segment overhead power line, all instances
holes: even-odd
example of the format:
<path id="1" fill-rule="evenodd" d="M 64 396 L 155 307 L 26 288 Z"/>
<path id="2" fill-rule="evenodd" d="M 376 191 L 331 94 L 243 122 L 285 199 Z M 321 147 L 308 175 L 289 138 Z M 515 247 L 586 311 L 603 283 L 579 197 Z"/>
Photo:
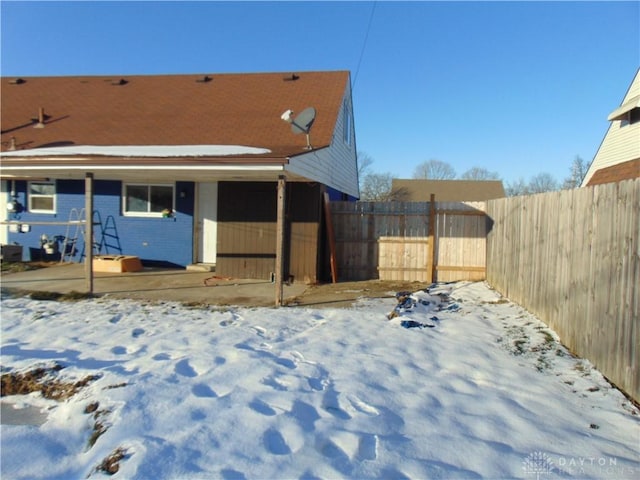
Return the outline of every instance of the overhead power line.
<path id="1" fill-rule="evenodd" d="M 377 1 L 374 1 L 372 7 L 369 18 L 364 40 L 362 46 L 357 66 L 352 88 L 352 92 L 355 88 L 359 73 L 364 54 L 368 40 L 371 27 L 377 3 Z"/>

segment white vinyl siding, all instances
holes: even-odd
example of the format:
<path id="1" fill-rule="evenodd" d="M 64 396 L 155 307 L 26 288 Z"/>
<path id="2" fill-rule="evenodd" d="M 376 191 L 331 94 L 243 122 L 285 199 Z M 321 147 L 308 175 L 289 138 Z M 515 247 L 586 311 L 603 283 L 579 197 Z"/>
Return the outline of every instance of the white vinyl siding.
<path id="1" fill-rule="evenodd" d="M 640 158 L 640 122 L 630 123 L 626 117 L 622 119 L 611 121 L 609 128 L 582 182 L 582 186 L 587 185 L 589 181 L 596 171 L 615 165 Z M 621 105 L 623 105 L 634 97 L 640 95 L 640 69 L 636 75 Z"/>

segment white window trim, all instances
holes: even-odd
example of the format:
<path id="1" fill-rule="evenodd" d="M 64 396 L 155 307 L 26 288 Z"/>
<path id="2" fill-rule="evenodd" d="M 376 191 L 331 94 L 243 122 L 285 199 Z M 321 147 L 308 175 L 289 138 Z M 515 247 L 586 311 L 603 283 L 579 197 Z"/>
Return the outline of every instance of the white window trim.
<path id="1" fill-rule="evenodd" d="M 163 217 L 163 212 L 132 212 L 126 210 L 126 205 L 127 197 L 126 199 L 127 186 L 142 186 L 149 187 L 153 186 L 170 187 L 172 190 L 172 215 L 175 211 L 175 203 L 176 193 L 175 184 L 151 183 L 123 182 L 122 185 L 121 203 L 122 207 L 122 215 L 128 217 L 157 218 Z"/>
<path id="2" fill-rule="evenodd" d="M 27 189 L 28 203 L 28 211 L 32 213 L 56 214 L 57 210 L 57 186 L 55 181 L 28 181 Z M 47 198 L 52 196 L 53 202 L 53 206 L 52 210 L 38 209 L 32 208 L 32 198 Z M 46 184 L 53 185 L 54 189 L 54 193 L 51 195 L 47 195 L 31 194 L 31 184 Z"/>
<path id="3" fill-rule="evenodd" d="M 352 133 L 351 131 L 352 127 L 351 122 L 352 122 L 349 105 L 345 99 L 343 106 L 343 139 L 346 144 L 350 146 L 352 142 Z"/>

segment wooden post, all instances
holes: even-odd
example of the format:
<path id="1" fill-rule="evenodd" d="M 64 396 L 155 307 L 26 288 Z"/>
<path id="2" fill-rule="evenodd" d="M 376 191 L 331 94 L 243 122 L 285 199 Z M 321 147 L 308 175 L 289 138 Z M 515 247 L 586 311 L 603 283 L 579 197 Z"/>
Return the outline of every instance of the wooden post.
<path id="1" fill-rule="evenodd" d="M 283 302 L 284 253 L 285 231 L 285 209 L 286 181 L 284 175 L 278 176 L 277 193 L 277 213 L 276 236 L 276 249 L 275 272 L 276 295 L 275 302 L 276 307 L 281 306 Z"/>
<path id="2" fill-rule="evenodd" d="M 428 226 L 429 258 L 431 262 L 431 282 L 437 282 L 437 249 L 435 244 L 436 240 L 436 211 L 435 194 L 430 194 L 430 200 L 429 219 Z"/>
<path id="3" fill-rule="evenodd" d="M 335 238 L 332 219 L 330 209 L 330 203 L 329 194 L 326 192 L 324 192 L 324 201 L 325 219 L 330 250 L 330 264 L 332 279 L 332 283 L 337 283 L 337 272 L 336 249 Z"/>
<path id="4" fill-rule="evenodd" d="M 85 273 L 86 289 L 89 294 L 93 294 L 93 173 L 87 172 L 85 176 L 85 261 Z"/>

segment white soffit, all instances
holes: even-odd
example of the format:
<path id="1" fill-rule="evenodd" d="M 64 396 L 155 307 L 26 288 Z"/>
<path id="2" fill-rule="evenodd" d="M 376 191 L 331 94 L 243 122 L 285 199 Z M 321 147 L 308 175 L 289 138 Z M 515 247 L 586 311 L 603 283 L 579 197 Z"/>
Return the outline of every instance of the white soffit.
<path id="1" fill-rule="evenodd" d="M 271 153 L 270 149 L 235 145 L 171 145 L 149 146 L 73 146 L 29 149 L 1 152 L 1 156 L 12 157 L 27 157 L 81 155 L 89 155 L 119 157 L 151 157 L 155 158 L 176 157 L 214 157 L 236 155 L 257 155 Z"/>
<path id="2" fill-rule="evenodd" d="M 615 110 L 606 118 L 610 121 L 619 120 L 623 118 L 630 111 L 635 108 L 640 108 L 640 95 L 639 95 L 631 98 L 631 99 Z"/>

